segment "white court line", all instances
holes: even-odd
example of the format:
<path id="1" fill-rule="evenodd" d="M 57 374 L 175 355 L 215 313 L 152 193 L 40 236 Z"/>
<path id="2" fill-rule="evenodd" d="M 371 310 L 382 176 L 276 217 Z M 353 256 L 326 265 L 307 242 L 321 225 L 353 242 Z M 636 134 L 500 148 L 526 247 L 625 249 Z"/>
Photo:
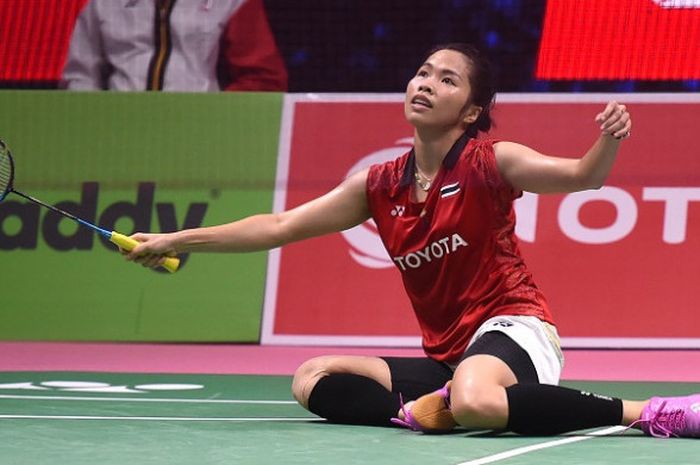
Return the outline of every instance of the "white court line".
<path id="1" fill-rule="evenodd" d="M 111 420 L 134 421 L 153 421 L 210 422 L 214 421 L 231 422 L 271 421 L 275 422 L 312 421 L 322 421 L 323 419 L 315 417 L 310 417 L 306 418 L 302 417 L 236 417 L 149 417 L 127 416 L 99 416 L 49 415 L 22 415 L 2 414 L 0 419 L 35 419 L 58 420 Z"/>
<path id="2" fill-rule="evenodd" d="M 251 404 L 274 405 L 282 405 L 297 404 L 297 401 L 265 400 L 247 400 L 225 399 L 187 399 L 147 398 L 129 398 L 107 397 L 89 397 L 67 396 L 48 396 L 26 395 L 0 395 L 0 399 L 43 400 L 80 401 L 103 401 L 110 402 L 114 401 L 123 402 L 162 402 L 185 403 L 203 403 L 226 404 Z"/>
<path id="3" fill-rule="evenodd" d="M 462 462 L 456 465 L 480 465 L 492 463 L 539 450 L 587 440 L 599 436 L 603 436 L 623 431 L 628 428 L 621 426 L 612 427 L 592 432 L 585 435 L 566 438 L 522 447 L 478 459 Z"/>

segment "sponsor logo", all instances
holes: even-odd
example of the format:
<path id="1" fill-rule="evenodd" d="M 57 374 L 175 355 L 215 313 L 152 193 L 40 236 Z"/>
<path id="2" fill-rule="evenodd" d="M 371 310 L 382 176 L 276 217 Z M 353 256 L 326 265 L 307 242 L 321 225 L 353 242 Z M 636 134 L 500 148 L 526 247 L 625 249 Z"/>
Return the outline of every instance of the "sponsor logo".
<path id="1" fill-rule="evenodd" d="M 613 398 L 608 396 L 602 395 L 596 393 L 592 393 L 587 391 L 580 391 L 581 395 L 588 397 L 592 397 L 603 400 L 609 401 L 613 401 Z"/>
<path id="2" fill-rule="evenodd" d="M 399 216 L 399 217 L 403 216 L 403 215 L 405 211 L 405 206 L 400 205 L 396 205 L 391 211 L 390 214 L 393 216 Z"/>
<path id="3" fill-rule="evenodd" d="M 623 240 L 632 233 L 637 225 L 640 214 L 638 200 L 624 188 L 611 186 L 606 186 L 598 190 L 582 191 L 566 195 L 559 205 L 556 221 L 562 233 L 574 242 L 586 244 L 609 244 Z M 700 201 L 700 187 L 644 187 L 641 192 L 642 202 L 658 202 L 663 204 L 663 224 L 661 228 L 661 240 L 667 244 L 680 244 L 686 241 L 688 225 L 689 209 L 691 203 Z M 520 239 L 526 242 L 535 242 L 538 220 L 538 203 L 539 195 L 525 192 L 522 197 L 515 202 L 517 220 L 515 232 Z M 588 227 L 581 222 L 579 213 L 587 204 L 601 202 L 611 205 L 615 211 L 615 216 L 610 225 L 601 227 Z"/>
<path id="4" fill-rule="evenodd" d="M 100 190 L 99 184 L 95 182 L 85 182 L 81 189 L 81 197 L 80 201 L 66 200 L 55 203 L 56 207 L 73 214 L 78 217 L 109 231 L 115 230 L 116 222 L 126 219 L 133 223 L 133 231 L 150 231 L 154 212 L 160 229 L 165 232 L 201 226 L 208 207 L 208 203 L 191 203 L 188 207 L 181 225 L 177 223 L 174 203 L 154 201 L 156 187 L 154 183 L 148 182 L 138 183 L 136 202 L 119 201 L 106 206 L 101 212 L 97 208 Z M 114 250 L 114 245 L 88 228 L 78 227 L 71 233 L 62 232 L 59 226 L 61 222 L 73 222 L 59 214 L 45 209 L 33 203 L 7 199 L 0 204 L 0 250 L 32 250 L 37 248 L 39 237 L 43 238 L 48 247 L 56 251 L 85 250 L 93 249 L 96 236 L 108 250 Z M 5 225 L 11 222 L 19 225 L 9 233 Z M 181 258 L 181 268 L 185 263 L 188 257 L 185 253 Z"/>
<path id="5" fill-rule="evenodd" d="M 455 252 L 460 247 L 464 247 L 468 246 L 468 242 L 463 239 L 459 234 L 455 233 L 450 236 L 444 237 L 431 243 L 424 248 L 400 257 L 393 257 L 394 261 L 403 272 L 409 268 L 414 269 L 421 267 L 425 262 L 430 263 L 434 259 L 440 259 L 444 256 Z"/>
<path id="6" fill-rule="evenodd" d="M 512 327 L 514 324 L 512 322 L 504 321 L 497 321 L 492 324 L 492 326 L 497 326 L 505 328 Z"/>

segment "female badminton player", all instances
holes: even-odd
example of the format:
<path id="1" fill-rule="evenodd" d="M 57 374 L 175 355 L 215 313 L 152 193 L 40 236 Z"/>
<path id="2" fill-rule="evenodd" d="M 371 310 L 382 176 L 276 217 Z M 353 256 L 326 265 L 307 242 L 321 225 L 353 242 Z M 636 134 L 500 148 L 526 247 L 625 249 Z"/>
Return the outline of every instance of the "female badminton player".
<path id="1" fill-rule="evenodd" d="M 515 235 L 513 201 L 524 192 L 572 192 L 601 187 L 612 167 L 622 140 L 630 135 L 631 117 L 625 106 L 611 101 L 593 120 L 601 134 L 580 159 L 547 156 L 521 144 L 475 137 L 492 126 L 490 113 L 495 93 L 488 63 L 476 49 L 466 44 L 450 44 L 432 49 L 407 86 L 404 109 L 407 120 L 414 126 L 414 149 L 394 161 L 372 166 L 350 177 L 329 193 L 283 213 L 258 215 L 227 224 L 164 234 L 136 234 L 132 237 L 141 243 L 126 258 L 150 267 L 161 265 L 164 256 L 187 252 L 210 251 L 240 252 L 266 250 L 299 240 L 353 227 L 372 217 L 384 242 L 399 271 L 422 331 L 425 358 L 397 358 L 326 356 L 307 360 L 295 373 L 292 388 L 295 398 L 308 410 L 332 422 L 371 425 L 391 425 L 393 421 L 416 430 L 431 432 L 444 431 L 459 425 L 471 429 L 500 429 L 526 435 L 545 435 L 609 425 L 634 425 L 653 436 L 700 436 L 700 396 L 623 400 L 557 386 L 563 362 L 558 335 L 548 305 L 521 256 Z M 401 217 L 389 214 L 396 203 L 407 207 Z"/>

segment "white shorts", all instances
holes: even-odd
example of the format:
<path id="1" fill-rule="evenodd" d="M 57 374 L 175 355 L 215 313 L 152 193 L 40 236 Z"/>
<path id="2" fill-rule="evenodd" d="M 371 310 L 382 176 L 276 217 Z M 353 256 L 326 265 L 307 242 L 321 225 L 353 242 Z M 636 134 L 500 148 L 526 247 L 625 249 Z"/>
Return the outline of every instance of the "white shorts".
<path id="1" fill-rule="evenodd" d="M 560 346 L 560 340 L 555 326 L 545 322 L 534 316 L 513 316 L 509 315 L 490 318 L 481 325 L 471 340 L 468 347 L 472 345 L 478 338 L 491 331 L 499 331 L 507 335 L 526 351 L 534 364 L 540 383 L 558 385 L 564 363 L 564 358 Z"/>

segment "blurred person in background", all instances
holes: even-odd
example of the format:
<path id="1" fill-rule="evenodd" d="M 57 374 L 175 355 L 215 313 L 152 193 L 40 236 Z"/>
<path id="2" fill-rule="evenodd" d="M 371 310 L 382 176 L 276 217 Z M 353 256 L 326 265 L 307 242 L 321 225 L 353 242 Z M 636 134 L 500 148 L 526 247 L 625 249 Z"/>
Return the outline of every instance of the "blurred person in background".
<path id="1" fill-rule="evenodd" d="M 62 74 L 61 87 L 70 90 L 109 90 L 132 91 L 150 90 L 203 92 L 224 90 L 231 91 L 287 91 L 287 72 L 270 28 L 262 0 L 89 0 L 77 20 L 72 36 L 67 60 Z"/>

